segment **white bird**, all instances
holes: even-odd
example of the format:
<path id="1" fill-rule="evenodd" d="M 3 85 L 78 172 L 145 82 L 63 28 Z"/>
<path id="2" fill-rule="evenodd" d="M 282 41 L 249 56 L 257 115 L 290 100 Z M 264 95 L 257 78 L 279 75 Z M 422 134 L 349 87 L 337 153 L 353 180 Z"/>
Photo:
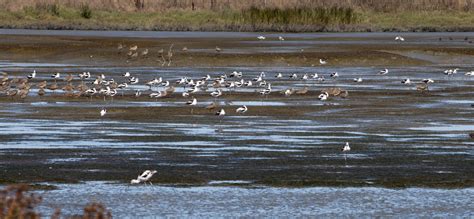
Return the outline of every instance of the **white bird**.
<path id="1" fill-rule="evenodd" d="M 281 36 L 278 37 L 279 41 L 284 41 L 285 39 Z"/>
<path id="2" fill-rule="evenodd" d="M 284 91 L 284 95 L 287 96 L 291 96 L 289 95 L 293 94 L 293 89 L 287 89 Z"/>
<path id="3" fill-rule="evenodd" d="M 103 108 L 105 109 L 102 109 L 100 112 L 100 116 L 102 117 L 106 115 L 107 113 L 107 109 Z"/>
<path id="4" fill-rule="evenodd" d="M 216 98 L 222 95 L 222 91 L 219 89 L 216 90 L 210 93 L 211 96 L 215 98 Z"/>
<path id="5" fill-rule="evenodd" d="M 363 80 L 363 79 L 359 77 L 360 78 L 354 78 L 353 81 L 357 83 L 361 83 Z"/>
<path id="6" fill-rule="evenodd" d="M 384 69 L 378 72 L 380 73 L 378 74 L 383 75 L 388 74 L 389 70 L 388 72 L 388 69 Z"/>
<path id="7" fill-rule="evenodd" d="M 320 64 L 323 65 L 327 64 L 327 61 L 322 59 L 319 59 Z"/>
<path id="8" fill-rule="evenodd" d="M 219 111 L 215 113 L 215 115 L 220 116 L 224 116 L 225 114 L 225 113 L 224 109 L 220 109 Z"/>
<path id="9" fill-rule="evenodd" d="M 197 99 L 193 97 L 193 99 L 189 101 L 186 102 L 187 105 L 193 106 L 197 105 Z"/>
<path id="10" fill-rule="evenodd" d="M 402 42 L 406 40 L 401 36 L 396 36 L 395 39 L 395 41 L 401 41 Z"/>
<path id="11" fill-rule="evenodd" d="M 242 72 L 239 72 L 235 71 L 233 72 L 228 76 L 230 77 L 234 77 L 241 78 L 242 76 Z"/>
<path id="12" fill-rule="evenodd" d="M 79 77 L 82 79 L 87 79 L 91 77 L 91 76 L 90 72 L 84 72 L 80 74 L 79 73 Z"/>
<path id="13" fill-rule="evenodd" d="M 318 78 L 318 73 L 313 73 L 315 74 L 311 74 L 311 78 L 316 79 Z"/>
<path id="14" fill-rule="evenodd" d="M 169 81 L 164 81 L 166 82 L 162 82 L 161 85 L 161 86 L 168 87 L 170 83 Z"/>
<path id="15" fill-rule="evenodd" d="M 474 71 L 469 71 L 471 72 L 466 72 L 465 75 L 468 76 L 474 76 Z"/>
<path id="16" fill-rule="evenodd" d="M 160 91 L 157 93 L 152 93 L 149 95 L 151 99 L 152 98 L 156 98 L 163 97 L 167 95 L 167 92 L 165 91 Z"/>
<path id="17" fill-rule="evenodd" d="M 151 180 L 152 176 L 158 172 L 156 170 L 150 171 L 152 170 L 145 170 L 142 174 L 137 177 L 137 179 L 133 179 L 131 180 L 131 184 L 138 184 L 143 182 L 145 185 L 147 181 L 148 182 L 152 185 Z"/>
<path id="18" fill-rule="evenodd" d="M 298 77 L 296 73 L 294 73 L 288 77 L 291 79 L 297 79 Z"/>
<path id="19" fill-rule="evenodd" d="M 243 106 L 236 109 L 236 112 L 239 113 L 243 114 L 243 113 L 247 112 L 248 108 L 247 109 L 246 105 L 243 105 Z"/>
<path id="20" fill-rule="evenodd" d="M 257 76 L 257 77 L 252 80 L 256 82 L 261 82 L 263 80 L 262 76 Z"/>
<path id="21" fill-rule="evenodd" d="M 138 47 L 137 45 L 133 46 L 132 46 L 128 49 L 131 51 L 135 51 L 139 48 Z"/>
<path id="22" fill-rule="evenodd" d="M 258 36 L 257 39 L 260 40 L 265 40 L 267 38 L 264 36 Z"/>
<path id="23" fill-rule="evenodd" d="M 97 92 L 96 88 L 91 88 L 93 89 L 89 89 L 85 91 L 85 94 L 91 96 L 97 93 Z"/>
<path id="24" fill-rule="evenodd" d="M 456 74 L 459 69 L 460 68 L 456 68 L 454 69 L 449 69 L 444 71 L 444 74 L 449 76 L 450 75 Z"/>
<path id="25" fill-rule="evenodd" d="M 344 146 L 341 150 L 342 152 L 346 152 L 351 150 L 351 149 L 348 142 L 346 142 Z"/>
<path id="26" fill-rule="evenodd" d="M 142 93 L 140 90 L 136 90 L 135 95 L 135 97 L 140 97 Z"/>
<path id="27" fill-rule="evenodd" d="M 404 79 L 400 82 L 403 84 L 411 84 L 411 82 L 409 78 L 405 78 L 407 79 Z"/>
<path id="28" fill-rule="evenodd" d="M 317 78 L 318 82 L 324 82 L 325 80 L 324 76 L 320 76 L 322 77 Z"/>
<path id="29" fill-rule="evenodd" d="M 139 79 L 135 77 L 131 77 L 129 80 L 130 84 L 137 84 L 139 81 Z"/>
<path id="30" fill-rule="evenodd" d="M 118 83 L 117 88 L 124 89 L 122 88 L 127 88 L 128 86 L 128 84 L 124 82 L 124 83 L 119 84 Z"/>
<path id="31" fill-rule="evenodd" d="M 241 79 L 241 81 L 237 81 L 235 82 L 235 86 L 239 88 L 243 86 L 245 82 L 244 79 Z"/>
<path id="32" fill-rule="evenodd" d="M 277 73 L 279 74 L 275 75 L 275 78 L 282 78 L 283 77 L 282 73 Z"/>
<path id="33" fill-rule="evenodd" d="M 329 95 L 327 92 L 325 92 L 321 94 L 317 97 L 322 101 L 324 101 L 328 99 Z"/>
<path id="34" fill-rule="evenodd" d="M 302 76 L 302 80 L 307 80 L 308 78 L 308 74 L 305 74 Z"/>
<path id="35" fill-rule="evenodd" d="M 430 79 L 422 79 L 424 80 L 420 81 L 426 84 L 430 83 L 434 83 L 434 80 Z"/>
<path id="36" fill-rule="evenodd" d="M 51 77 L 55 79 L 60 78 L 60 73 L 54 73 L 56 74 L 52 74 Z"/>
<path id="37" fill-rule="evenodd" d="M 28 79 L 32 79 L 36 77 L 36 72 L 35 69 L 32 73 L 27 76 Z"/>
<path id="38" fill-rule="evenodd" d="M 131 76 L 130 72 L 127 72 L 121 75 L 124 77 L 130 77 Z"/>
<path id="39" fill-rule="evenodd" d="M 339 76 L 338 72 L 334 72 L 330 74 L 330 77 L 335 78 L 339 77 Z"/>
<path id="40" fill-rule="evenodd" d="M 201 80 L 203 80 L 208 81 L 212 79 L 210 75 L 208 73 L 206 76 L 201 78 Z"/>

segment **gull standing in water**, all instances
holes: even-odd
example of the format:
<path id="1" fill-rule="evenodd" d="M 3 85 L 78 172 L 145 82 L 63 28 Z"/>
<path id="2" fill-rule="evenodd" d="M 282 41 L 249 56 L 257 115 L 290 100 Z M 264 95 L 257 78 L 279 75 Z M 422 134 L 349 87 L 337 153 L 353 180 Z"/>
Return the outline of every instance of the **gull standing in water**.
<path id="1" fill-rule="evenodd" d="M 345 161 L 345 165 L 347 166 L 346 161 L 347 161 L 346 154 L 345 152 L 349 152 L 351 150 L 350 146 L 348 142 L 346 142 L 344 146 L 341 150 L 344 154 Z"/>
<path id="2" fill-rule="evenodd" d="M 100 116 L 102 117 L 106 115 L 107 113 L 107 109 L 103 108 L 100 112 Z"/>
<path id="3" fill-rule="evenodd" d="M 195 106 L 197 105 L 197 100 L 194 96 L 193 99 L 189 101 L 186 102 L 186 104 L 192 106 L 190 107 Z M 193 114 L 193 108 L 191 108 L 191 114 Z"/>

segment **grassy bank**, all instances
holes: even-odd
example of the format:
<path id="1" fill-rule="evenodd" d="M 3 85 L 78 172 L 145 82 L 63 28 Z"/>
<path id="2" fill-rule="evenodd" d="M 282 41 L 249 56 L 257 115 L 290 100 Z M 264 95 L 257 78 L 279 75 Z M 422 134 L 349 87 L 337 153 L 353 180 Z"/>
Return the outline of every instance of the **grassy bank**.
<path id="1" fill-rule="evenodd" d="M 251 7 L 238 10 L 233 9 L 211 10 L 171 9 L 163 11 L 134 11 L 97 9 L 84 4 L 79 7 L 69 7 L 52 4 L 38 4 L 31 6 L 26 6 L 18 10 L 0 10 L 0 28 L 52 29 L 118 30 L 163 30 L 186 31 L 274 31 L 297 32 L 326 31 L 474 31 L 474 14 L 469 11 L 455 10 L 448 11 L 430 10 L 426 11 L 416 10 L 386 12 L 367 9 L 338 6 L 326 7 L 270 8 Z"/>

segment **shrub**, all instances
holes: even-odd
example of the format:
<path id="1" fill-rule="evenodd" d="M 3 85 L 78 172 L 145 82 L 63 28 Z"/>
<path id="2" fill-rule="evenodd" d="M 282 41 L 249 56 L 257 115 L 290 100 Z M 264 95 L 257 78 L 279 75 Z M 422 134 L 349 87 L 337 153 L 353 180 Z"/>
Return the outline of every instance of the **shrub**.
<path id="1" fill-rule="evenodd" d="M 92 16 L 92 11 L 88 4 L 83 4 L 82 6 L 81 4 L 80 13 L 81 17 L 85 18 L 86 19 L 90 19 Z"/>

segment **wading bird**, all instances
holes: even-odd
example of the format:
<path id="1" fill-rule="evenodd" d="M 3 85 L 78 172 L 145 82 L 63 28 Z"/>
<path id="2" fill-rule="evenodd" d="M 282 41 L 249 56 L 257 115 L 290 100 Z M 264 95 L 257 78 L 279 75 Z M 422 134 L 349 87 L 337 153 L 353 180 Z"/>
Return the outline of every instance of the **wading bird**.
<path id="1" fill-rule="evenodd" d="M 106 115 L 107 113 L 107 109 L 103 108 L 100 112 L 100 116 L 102 117 Z"/>
<path id="2" fill-rule="evenodd" d="M 389 73 L 388 69 L 384 68 L 386 69 L 384 69 L 380 71 L 379 70 L 379 75 L 384 75 Z"/>
<path id="3" fill-rule="evenodd" d="M 242 113 L 240 114 L 246 113 L 248 109 L 246 105 L 243 105 L 243 106 L 236 109 L 236 113 Z"/>
<path id="4" fill-rule="evenodd" d="M 142 174 L 137 177 L 137 179 L 133 179 L 131 180 L 131 184 L 139 184 L 143 182 L 146 186 L 147 181 L 148 183 L 149 181 L 150 185 L 153 185 L 150 178 L 154 177 L 152 176 L 158 172 L 155 170 L 145 170 Z"/>

